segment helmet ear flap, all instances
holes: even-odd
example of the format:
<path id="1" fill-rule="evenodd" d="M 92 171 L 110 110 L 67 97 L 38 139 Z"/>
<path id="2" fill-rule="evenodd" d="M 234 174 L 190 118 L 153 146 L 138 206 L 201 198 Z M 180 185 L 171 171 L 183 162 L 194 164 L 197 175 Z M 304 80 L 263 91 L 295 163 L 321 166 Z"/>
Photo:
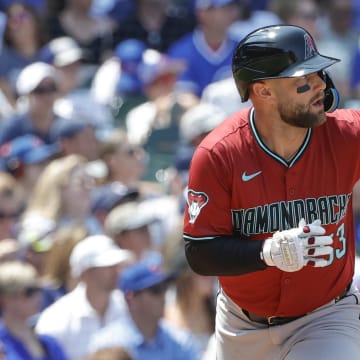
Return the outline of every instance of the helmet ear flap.
<path id="1" fill-rule="evenodd" d="M 325 91 L 324 108 L 325 112 L 333 112 L 338 107 L 340 99 L 339 93 L 334 84 L 328 72 L 324 71 L 320 71 L 319 76 L 325 81 L 326 85 Z"/>

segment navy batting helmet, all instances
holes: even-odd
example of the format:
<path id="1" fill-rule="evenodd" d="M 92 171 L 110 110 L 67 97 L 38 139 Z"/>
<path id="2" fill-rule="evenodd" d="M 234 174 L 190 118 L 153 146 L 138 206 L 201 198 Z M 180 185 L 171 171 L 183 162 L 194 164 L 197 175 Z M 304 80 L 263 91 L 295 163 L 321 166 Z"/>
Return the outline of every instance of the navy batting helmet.
<path id="1" fill-rule="evenodd" d="M 255 81 L 274 78 L 297 77 L 320 71 L 332 65 L 340 60 L 336 58 L 326 56 L 319 54 L 312 36 L 304 29 L 300 27 L 291 25 L 274 25 L 261 28 L 254 31 L 249 34 L 239 43 L 234 52 L 232 60 L 232 70 L 235 82 L 243 102 L 247 101 L 249 96 L 248 86 Z"/>

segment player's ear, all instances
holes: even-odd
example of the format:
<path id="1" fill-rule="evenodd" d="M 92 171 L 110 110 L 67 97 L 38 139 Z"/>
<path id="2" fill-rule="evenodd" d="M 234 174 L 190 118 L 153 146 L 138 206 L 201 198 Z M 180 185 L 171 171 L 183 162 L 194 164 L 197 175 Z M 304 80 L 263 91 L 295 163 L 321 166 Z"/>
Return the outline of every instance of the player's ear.
<path id="1" fill-rule="evenodd" d="M 256 97 L 264 100 L 272 95 L 271 89 L 268 87 L 266 82 L 262 81 L 258 81 L 258 82 L 253 83 L 251 87 L 251 90 Z"/>

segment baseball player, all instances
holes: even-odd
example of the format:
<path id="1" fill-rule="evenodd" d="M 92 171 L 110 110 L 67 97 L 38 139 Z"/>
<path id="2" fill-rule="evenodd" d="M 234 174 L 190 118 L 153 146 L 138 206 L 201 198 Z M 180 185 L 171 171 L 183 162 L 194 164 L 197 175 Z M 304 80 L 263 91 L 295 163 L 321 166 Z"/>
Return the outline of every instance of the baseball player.
<path id="1" fill-rule="evenodd" d="M 288 25 L 277 25 L 254 30 L 240 42 L 234 52 L 232 62 L 233 76 L 242 100 L 251 100 L 252 107 L 241 110 L 225 120 L 202 141 L 194 154 L 190 170 L 184 226 L 185 251 L 189 264 L 195 272 L 204 275 L 218 275 L 220 287 L 217 302 L 216 329 L 217 360 L 268 360 L 355 359 L 360 357 L 360 296 L 353 284 L 355 247 L 352 208 L 352 189 L 360 175 L 360 111 L 337 109 L 338 93 L 325 69 L 340 60 L 319 54 L 312 37 L 304 28 Z"/>

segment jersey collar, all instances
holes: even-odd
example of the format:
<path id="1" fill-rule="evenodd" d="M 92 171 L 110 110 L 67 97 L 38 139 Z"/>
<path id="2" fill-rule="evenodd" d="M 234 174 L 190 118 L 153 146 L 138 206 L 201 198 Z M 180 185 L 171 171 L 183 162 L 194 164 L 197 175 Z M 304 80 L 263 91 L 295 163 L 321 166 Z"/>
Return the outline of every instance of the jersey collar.
<path id="1" fill-rule="evenodd" d="M 262 149 L 264 151 L 270 156 L 285 166 L 290 168 L 294 165 L 297 160 L 298 160 L 305 150 L 310 140 L 312 132 L 311 128 L 308 129 L 307 132 L 304 142 L 295 155 L 289 162 L 284 159 L 277 154 L 273 152 L 264 144 L 259 135 L 255 125 L 254 118 L 254 110 L 253 106 L 250 110 L 249 117 L 249 121 L 251 129 L 255 139 L 258 144 Z"/>

